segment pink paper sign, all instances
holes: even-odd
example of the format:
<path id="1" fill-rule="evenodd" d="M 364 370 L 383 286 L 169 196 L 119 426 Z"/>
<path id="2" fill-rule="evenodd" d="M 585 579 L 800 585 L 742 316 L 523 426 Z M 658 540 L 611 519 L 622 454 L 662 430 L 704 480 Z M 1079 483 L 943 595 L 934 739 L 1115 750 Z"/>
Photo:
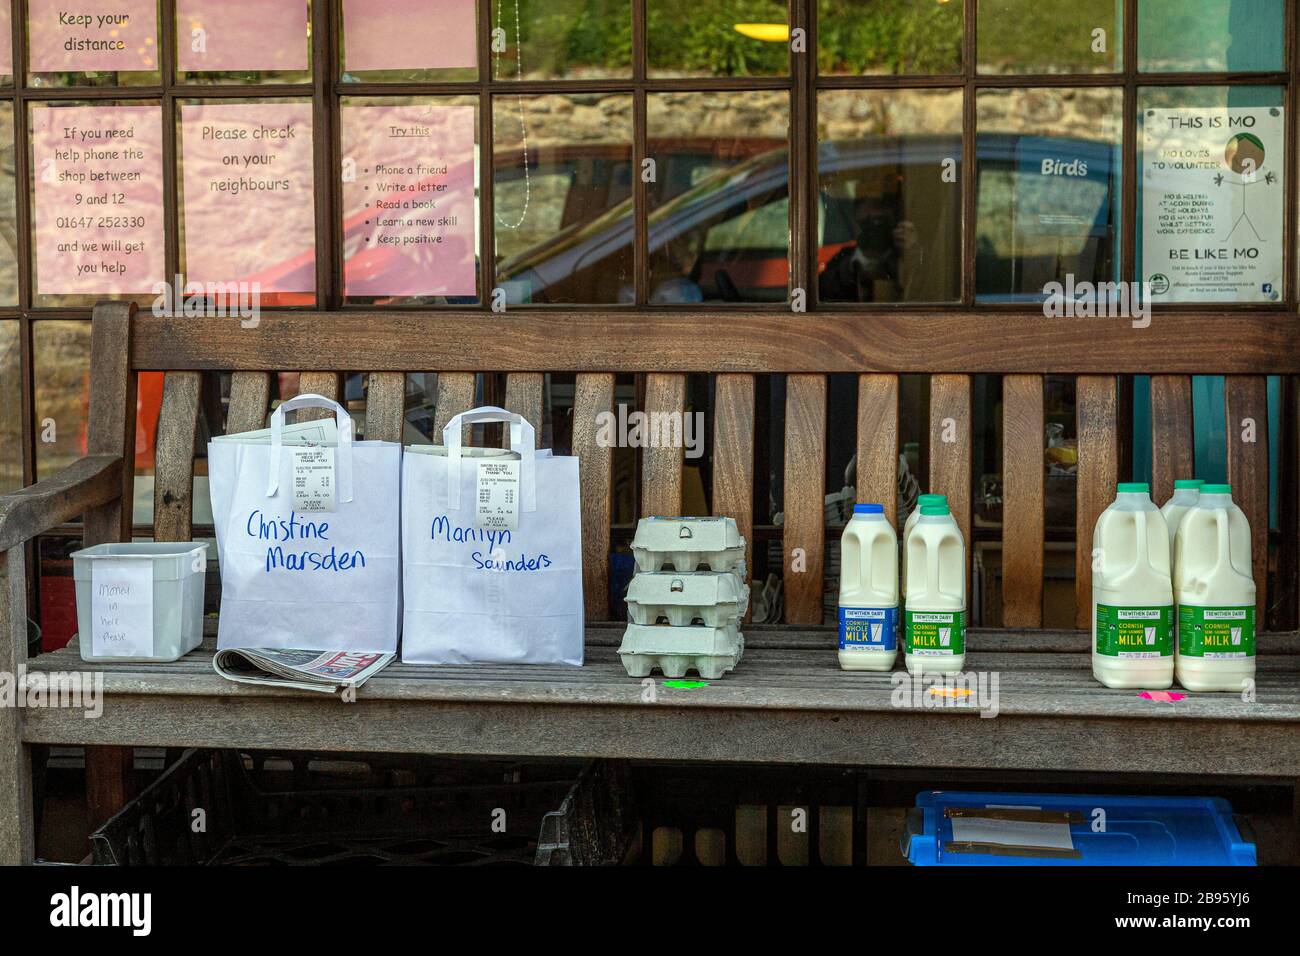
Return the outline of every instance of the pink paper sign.
<path id="1" fill-rule="evenodd" d="M 158 106 L 79 106 L 75 107 L 39 107 L 32 110 L 32 145 L 35 209 L 37 292 L 41 294 L 132 294 L 150 292 L 165 275 L 161 111 Z"/>
<path id="2" fill-rule="evenodd" d="M 350 296 L 476 295 L 475 107 L 410 105 L 406 106 L 345 106 L 342 110 L 344 208 L 345 292 Z"/>
<path id="3" fill-rule="evenodd" d="M 29 69 L 34 73 L 121 71 L 155 71 L 159 69 L 156 0 L 79 0 L 74 4 L 61 0 L 29 0 L 28 15 L 30 57 Z"/>
<path id="4" fill-rule="evenodd" d="M 343 0 L 345 70 L 352 72 L 404 69 L 476 67 L 476 0 Z"/>
<path id="5" fill-rule="evenodd" d="M 10 0 L 0 0 L 0 74 L 11 75 L 13 71 L 13 62 L 12 51 L 13 47 L 12 34 L 11 5 Z"/>
<path id="6" fill-rule="evenodd" d="M 264 292 L 307 292 L 315 289 L 315 227 L 311 105 L 306 103 L 270 103 L 248 104 L 210 103 L 181 106 L 186 279 L 200 283 L 257 282 Z"/>
<path id="7" fill-rule="evenodd" d="M 304 71 L 308 68 L 307 35 L 308 12 L 306 0 L 177 0 L 177 43 L 179 68 L 185 72 L 239 71 Z"/>

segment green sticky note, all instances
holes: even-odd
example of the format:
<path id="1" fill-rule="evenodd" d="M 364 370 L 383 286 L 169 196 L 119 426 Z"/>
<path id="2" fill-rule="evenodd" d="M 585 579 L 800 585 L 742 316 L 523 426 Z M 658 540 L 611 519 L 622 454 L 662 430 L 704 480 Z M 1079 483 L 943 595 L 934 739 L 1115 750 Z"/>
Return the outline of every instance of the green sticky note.
<path id="1" fill-rule="evenodd" d="M 665 680 L 662 686 L 681 689 L 694 689 L 708 686 L 708 681 L 672 680 Z"/>

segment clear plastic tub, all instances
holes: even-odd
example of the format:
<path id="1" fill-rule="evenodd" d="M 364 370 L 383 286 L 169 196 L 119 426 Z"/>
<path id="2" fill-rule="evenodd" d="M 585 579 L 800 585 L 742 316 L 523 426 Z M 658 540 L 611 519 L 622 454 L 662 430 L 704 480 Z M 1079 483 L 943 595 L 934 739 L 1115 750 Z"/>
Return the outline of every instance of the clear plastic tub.
<path id="1" fill-rule="evenodd" d="M 208 544 L 193 542 L 104 543 L 72 553 L 76 596 L 80 652 L 84 661 L 129 662 L 174 662 L 202 642 L 204 588 Z M 153 654 L 145 656 L 94 655 L 92 645 L 92 575 L 95 562 L 105 558 L 130 558 L 151 563 L 153 572 Z"/>

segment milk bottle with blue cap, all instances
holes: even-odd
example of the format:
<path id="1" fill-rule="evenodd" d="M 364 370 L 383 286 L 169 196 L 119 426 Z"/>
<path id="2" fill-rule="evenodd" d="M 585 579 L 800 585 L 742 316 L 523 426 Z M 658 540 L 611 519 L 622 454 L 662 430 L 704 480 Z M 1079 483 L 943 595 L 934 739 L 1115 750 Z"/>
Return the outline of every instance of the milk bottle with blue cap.
<path id="1" fill-rule="evenodd" d="M 1172 685 L 1174 673 L 1173 638 L 1173 598 L 1168 530 L 1164 517 L 1151 500 L 1147 483 L 1120 483 L 1115 501 L 1098 517 L 1093 536 L 1093 610 L 1092 657 L 1094 677 L 1109 688 L 1165 689 Z"/>
<path id="2" fill-rule="evenodd" d="M 889 671 L 896 660 L 899 611 L 899 593 L 897 537 L 880 504 L 858 504 L 842 535 L 841 544 L 841 576 L 838 615 L 839 627 L 839 663 L 844 670 Z"/>
<path id="3" fill-rule="evenodd" d="M 1253 578 L 1250 529 L 1247 517 L 1232 500 L 1230 484 L 1207 484 L 1202 487 L 1197 503 L 1184 514 L 1177 533 L 1174 583 L 1178 612 L 1178 622 L 1175 667 L 1179 684 L 1188 690 L 1240 692 L 1253 680 L 1255 672 L 1256 585 Z"/>

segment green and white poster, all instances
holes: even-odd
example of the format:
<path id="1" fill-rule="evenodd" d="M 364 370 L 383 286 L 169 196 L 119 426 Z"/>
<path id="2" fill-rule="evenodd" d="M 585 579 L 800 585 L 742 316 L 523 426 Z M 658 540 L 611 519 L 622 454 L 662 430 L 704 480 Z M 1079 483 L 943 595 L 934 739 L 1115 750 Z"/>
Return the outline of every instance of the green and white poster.
<path id="1" fill-rule="evenodd" d="M 1283 236 L 1285 143 L 1283 109 L 1276 107 L 1225 107 L 1148 110 L 1143 114 L 1141 270 L 1153 302 L 1275 302 L 1283 295 Z"/>

